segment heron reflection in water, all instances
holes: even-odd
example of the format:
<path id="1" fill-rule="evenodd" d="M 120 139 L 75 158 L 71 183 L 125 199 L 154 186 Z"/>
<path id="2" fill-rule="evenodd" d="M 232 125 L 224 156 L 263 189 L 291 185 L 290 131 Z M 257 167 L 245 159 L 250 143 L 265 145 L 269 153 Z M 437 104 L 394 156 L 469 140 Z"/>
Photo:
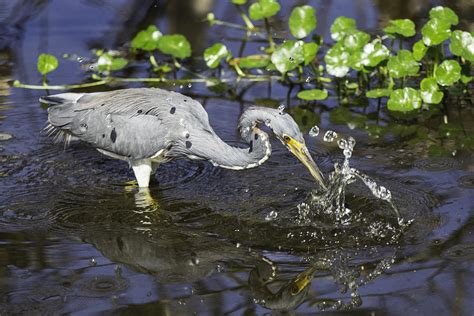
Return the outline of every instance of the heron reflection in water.
<path id="1" fill-rule="evenodd" d="M 325 185 L 323 177 L 307 148 L 302 134 L 293 118 L 288 114 L 276 109 L 252 106 L 246 109 L 239 120 L 240 136 L 248 143 L 249 147 L 245 148 L 232 147 L 219 138 L 210 125 L 207 113 L 200 103 L 184 95 L 156 88 L 135 88 L 107 92 L 89 93 L 66 93 L 43 97 L 39 100 L 52 106 L 48 108 L 48 122 L 47 131 L 58 139 L 64 139 L 67 144 L 73 139 L 85 141 L 107 156 L 129 162 L 134 172 L 139 187 L 148 188 L 150 177 L 156 170 L 159 164 L 175 159 L 184 158 L 195 160 L 208 160 L 215 166 L 236 170 L 242 170 L 260 166 L 269 158 L 271 151 L 269 135 L 260 128 L 263 124 L 270 128 L 277 139 L 307 167 L 312 175 L 324 189 Z"/>

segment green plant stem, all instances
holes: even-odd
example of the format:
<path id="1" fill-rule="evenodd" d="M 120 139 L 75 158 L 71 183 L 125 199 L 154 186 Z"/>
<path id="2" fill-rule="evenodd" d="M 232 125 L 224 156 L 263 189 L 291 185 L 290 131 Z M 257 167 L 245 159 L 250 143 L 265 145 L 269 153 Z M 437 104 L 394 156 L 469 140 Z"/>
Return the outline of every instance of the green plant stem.
<path id="1" fill-rule="evenodd" d="M 20 88 L 38 90 L 68 90 L 85 88 L 104 85 L 110 82 L 110 80 L 101 80 L 99 81 L 95 81 L 95 82 L 79 84 L 63 85 L 46 85 L 48 84 L 38 85 L 25 84 L 18 82 L 14 82 L 12 86 L 16 88 Z"/>
<path id="2" fill-rule="evenodd" d="M 246 14 L 241 8 L 240 6 L 236 5 L 236 7 L 239 12 L 241 16 L 241 17 L 246 25 L 246 27 L 250 30 L 256 29 L 255 28 L 255 27 L 249 18 Z"/>
<path id="3" fill-rule="evenodd" d="M 275 44 L 271 33 L 271 27 L 269 22 L 267 18 L 264 18 L 264 20 L 265 28 L 267 33 L 268 41 L 270 45 L 270 52 L 273 52 L 275 48 Z"/>
<path id="4" fill-rule="evenodd" d="M 239 24 L 232 23 L 215 19 L 217 20 L 213 20 L 213 24 L 224 26 L 226 27 L 238 29 L 246 31 L 252 31 L 256 28 L 255 27 L 251 28 L 243 26 Z"/>
<path id="5" fill-rule="evenodd" d="M 149 60 L 151 64 L 154 68 L 159 68 L 159 66 L 152 52 L 150 52 Z"/>

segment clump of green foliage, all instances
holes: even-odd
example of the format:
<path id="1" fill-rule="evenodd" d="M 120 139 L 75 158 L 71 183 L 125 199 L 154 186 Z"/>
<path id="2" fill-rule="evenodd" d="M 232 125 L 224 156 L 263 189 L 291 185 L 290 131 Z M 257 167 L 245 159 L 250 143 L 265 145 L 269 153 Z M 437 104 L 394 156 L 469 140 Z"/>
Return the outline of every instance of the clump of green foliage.
<path id="1" fill-rule="evenodd" d="M 266 44 L 259 51 L 243 56 L 243 46 L 239 52 L 232 52 L 224 42 L 216 42 L 203 51 L 203 60 L 209 71 L 195 74 L 184 66 L 182 60 L 191 57 L 192 51 L 189 41 L 182 34 L 163 34 L 156 26 L 151 25 L 137 34 L 130 43 L 128 52 L 97 51 L 90 83 L 57 87 L 62 88 L 79 88 L 87 86 L 106 84 L 116 81 L 169 82 L 204 82 L 210 87 L 243 81 L 268 82 L 279 80 L 281 84 L 291 87 L 301 87 L 296 97 L 306 102 L 313 102 L 327 99 L 331 93 L 337 95 L 342 105 L 355 97 L 378 99 L 379 106 L 385 105 L 390 112 L 415 113 L 432 112 L 449 95 L 469 94 L 474 58 L 474 42 L 472 33 L 454 29 L 459 22 L 458 17 L 450 8 L 440 6 L 431 9 L 426 24 L 417 27 L 413 21 L 406 19 L 391 20 L 381 34 L 373 36 L 359 29 L 355 20 L 342 16 L 335 19 L 330 28 L 332 43 L 323 43 L 322 37 L 317 34 L 317 12 L 313 7 L 306 5 L 293 7 L 288 19 L 289 38 L 273 38 L 272 18 L 280 12 L 280 3 L 276 0 L 258 0 L 248 4 L 246 0 L 231 0 L 242 19 L 243 24 L 234 24 L 221 20 L 213 13 L 207 14 L 207 22 L 213 27 L 219 26 L 242 30 L 245 37 L 242 44 L 254 37 L 265 40 Z M 368 118 L 361 114 L 354 114 L 346 108 L 341 107 L 330 112 L 333 123 L 343 122 L 366 129 L 370 135 L 380 136 L 384 133 L 383 128 L 365 123 Z M 145 78 L 126 78 L 114 75 L 129 65 L 130 60 L 148 60 L 153 77 Z M 55 56 L 41 54 L 38 60 L 38 69 L 43 76 L 43 86 L 34 86 L 14 82 L 17 87 L 52 89 L 57 86 L 46 85 L 46 74 L 59 66 Z M 224 67 L 235 72 L 234 78 L 220 76 Z M 416 130 L 412 133 L 426 136 L 426 131 Z M 178 79 L 180 70 L 187 74 Z M 396 134 L 397 127 L 390 132 Z"/>

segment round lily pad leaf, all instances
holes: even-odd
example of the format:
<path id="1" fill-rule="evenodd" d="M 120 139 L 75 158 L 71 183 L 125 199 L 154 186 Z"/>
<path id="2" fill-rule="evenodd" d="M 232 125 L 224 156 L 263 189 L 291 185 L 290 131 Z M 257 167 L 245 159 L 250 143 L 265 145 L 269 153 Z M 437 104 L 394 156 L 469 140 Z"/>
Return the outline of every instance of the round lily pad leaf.
<path id="1" fill-rule="evenodd" d="M 280 10 L 280 4 L 275 0 L 258 0 L 258 2 L 253 3 L 249 8 L 249 14 L 251 19 L 256 20 L 260 20 L 262 19 L 271 17 L 277 14 Z"/>
<path id="2" fill-rule="evenodd" d="M 97 63 L 99 72 L 110 71 L 115 71 L 123 69 L 128 63 L 127 59 L 121 58 L 117 58 L 113 56 L 109 53 L 103 53 L 103 54 L 99 56 Z"/>
<path id="3" fill-rule="evenodd" d="M 366 97 L 369 98 L 377 98 L 386 97 L 390 96 L 391 92 L 391 90 L 389 89 L 377 88 L 379 89 L 373 89 L 366 92 Z"/>
<path id="4" fill-rule="evenodd" d="M 451 24 L 445 20 L 434 18 L 428 21 L 423 27 L 421 31 L 423 36 L 423 40 L 424 44 L 428 46 L 432 46 L 437 45 L 450 38 L 451 34 L 451 29 L 450 31 Z"/>
<path id="5" fill-rule="evenodd" d="M 342 77 L 346 76 L 350 69 L 349 67 L 350 63 L 350 54 L 343 45 L 338 45 L 341 43 L 338 43 L 328 50 L 326 55 L 325 55 L 324 59 L 326 63 L 326 68 L 328 73 L 336 77 Z"/>
<path id="6" fill-rule="evenodd" d="M 313 89 L 309 90 L 305 90 L 298 92 L 297 97 L 301 99 L 310 101 L 319 100 L 323 100 L 327 98 L 328 96 L 328 92 L 326 89 L 320 90 L 322 89 Z"/>
<path id="7" fill-rule="evenodd" d="M 396 34 L 400 35 L 404 37 L 411 37 L 415 35 L 416 33 L 415 27 L 415 23 L 412 20 L 408 19 L 397 19 L 395 20 L 390 20 L 388 26 L 384 28 L 384 32 L 390 35 L 394 35 Z"/>
<path id="8" fill-rule="evenodd" d="M 304 65 L 308 65 L 310 62 L 314 60 L 317 54 L 319 47 L 319 45 L 315 43 L 311 42 L 309 43 L 304 43 L 303 45 L 304 61 Z"/>
<path id="9" fill-rule="evenodd" d="M 239 5 L 243 5 L 248 1 L 246 0 L 232 0 L 232 3 Z"/>
<path id="10" fill-rule="evenodd" d="M 206 65 L 210 68 L 216 68 L 219 64 L 222 59 L 223 58 L 228 57 L 230 53 L 225 45 L 221 43 L 215 43 L 215 44 L 208 48 L 204 51 L 204 59 L 206 63 Z"/>
<path id="11" fill-rule="evenodd" d="M 431 104 L 438 104 L 442 101 L 444 94 L 443 92 L 439 90 L 439 87 L 435 78 L 431 77 L 427 78 L 425 78 L 421 81 L 420 86 L 420 94 L 423 101 L 423 102 Z"/>
<path id="12" fill-rule="evenodd" d="M 373 67 L 377 66 L 381 62 L 387 59 L 390 55 L 389 49 L 378 40 L 374 40 L 374 41 L 365 45 L 361 54 L 361 63 L 366 66 Z"/>
<path id="13" fill-rule="evenodd" d="M 309 35 L 317 26 L 317 22 L 314 8 L 305 4 L 304 6 L 295 7 L 292 11 L 289 20 L 289 25 L 291 33 L 293 36 L 299 39 L 303 38 Z"/>
<path id="14" fill-rule="evenodd" d="M 55 70 L 58 66 L 58 61 L 56 57 L 52 55 L 48 54 L 40 54 L 38 57 L 37 64 L 37 68 L 39 72 L 43 75 L 45 75 Z"/>
<path id="15" fill-rule="evenodd" d="M 449 86 L 457 82 L 461 77 L 461 67 L 457 61 L 453 60 L 445 60 L 438 66 L 435 72 L 435 77 L 438 83 L 443 86 Z"/>
<path id="16" fill-rule="evenodd" d="M 391 56 L 388 61 L 387 65 L 390 75 L 394 78 L 400 78 L 408 76 L 413 76 L 417 74 L 420 68 L 419 64 L 414 58 L 411 52 L 407 50 L 400 50 L 396 56 Z"/>
<path id="17" fill-rule="evenodd" d="M 274 51 L 271 56 L 271 60 L 277 69 L 279 71 L 283 74 L 287 72 L 296 68 L 300 64 L 304 62 L 304 58 L 303 41 L 295 41 L 289 40 L 278 46 Z"/>
<path id="18" fill-rule="evenodd" d="M 230 60 L 229 64 L 232 66 L 236 65 L 243 69 L 262 68 L 268 66 L 270 62 L 270 58 L 268 55 L 258 54 L 256 55 L 251 55 L 239 58 L 235 58 L 231 60 Z"/>
<path id="19" fill-rule="evenodd" d="M 347 51 L 352 52 L 359 50 L 367 44 L 370 40 L 370 35 L 364 32 L 356 30 L 353 33 L 346 35 L 343 42 L 345 47 Z"/>
<path id="20" fill-rule="evenodd" d="M 408 87 L 401 89 L 393 90 L 391 94 L 387 104 L 387 108 L 392 111 L 407 112 L 412 111 L 421 107 L 422 102 L 419 91 Z"/>
<path id="21" fill-rule="evenodd" d="M 425 55 L 428 49 L 428 47 L 424 44 L 423 40 L 418 40 L 413 46 L 413 56 L 416 61 L 421 61 Z"/>
<path id="22" fill-rule="evenodd" d="M 452 25 L 456 25 L 460 22 L 459 21 L 458 17 L 454 11 L 449 8 L 440 6 L 439 6 L 432 8 L 429 13 L 430 18 L 434 19 L 434 18 L 446 21 L 447 22 Z"/>
<path id="23" fill-rule="evenodd" d="M 164 53 L 172 56 L 176 58 L 186 58 L 191 56 L 191 46 L 187 39 L 183 35 L 179 34 L 175 34 L 173 35 L 164 35 L 158 38 L 158 49 Z"/>
<path id="24" fill-rule="evenodd" d="M 150 25 L 147 29 L 139 32 L 133 39 L 131 43 L 131 47 L 135 49 L 139 49 L 147 51 L 152 51 L 158 48 L 158 38 L 162 36 L 162 34 L 155 25 Z"/>
<path id="25" fill-rule="evenodd" d="M 450 46 L 450 50 L 454 55 L 463 57 L 465 59 L 474 62 L 474 38 L 470 33 L 457 30 L 452 33 L 451 37 Z"/>
<path id="26" fill-rule="evenodd" d="M 354 19 L 345 17 L 343 16 L 339 16 L 341 17 L 336 18 L 331 26 L 330 30 L 331 34 L 331 38 L 335 41 L 338 41 L 342 39 L 348 34 L 350 34 L 356 31 L 357 27 L 356 26 L 356 22 Z"/>

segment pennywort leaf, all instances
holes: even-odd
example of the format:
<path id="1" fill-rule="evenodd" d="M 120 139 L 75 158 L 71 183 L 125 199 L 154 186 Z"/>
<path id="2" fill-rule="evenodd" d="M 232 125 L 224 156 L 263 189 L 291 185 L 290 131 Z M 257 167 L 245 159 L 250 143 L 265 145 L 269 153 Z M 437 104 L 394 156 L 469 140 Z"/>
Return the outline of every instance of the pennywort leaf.
<path id="1" fill-rule="evenodd" d="M 208 48 L 204 51 L 204 59 L 206 63 L 206 65 L 210 68 L 216 68 L 219 64 L 222 59 L 230 55 L 230 53 L 225 45 L 221 43 L 215 43 L 215 44 Z"/>
<path id="2" fill-rule="evenodd" d="M 55 70 L 58 66 L 58 61 L 56 57 L 52 55 L 48 54 L 40 54 L 38 57 L 37 64 L 37 68 L 39 72 L 43 75 L 45 75 Z"/>
<path id="3" fill-rule="evenodd" d="M 249 8 L 249 14 L 251 19 L 256 20 L 260 20 L 262 19 L 271 17 L 277 14 L 280 10 L 280 4 L 275 0 L 258 0 L 258 1 L 252 4 Z"/>
<path id="4" fill-rule="evenodd" d="M 435 78 L 431 77 L 427 78 L 425 78 L 421 81 L 420 86 L 420 94 L 423 101 L 423 102 L 431 104 L 438 104 L 442 101 L 444 94 L 443 92 L 439 90 L 439 87 Z"/>
<path id="5" fill-rule="evenodd" d="M 158 38 L 158 49 L 165 54 L 170 55 L 176 58 L 182 58 L 180 59 L 186 58 L 191 56 L 191 46 L 187 39 L 183 35 L 179 34 L 174 34 L 172 35 L 164 35 Z"/>
<path id="6" fill-rule="evenodd" d="M 262 68 L 267 66 L 270 62 L 270 58 L 268 55 L 258 54 L 256 55 L 251 55 L 239 58 L 235 58 L 231 60 L 230 60 L 229 64 L 232 66 L 238 66 L 241 68 L 249 69 L 254 68 Z"/>
<path id="7" fill-rule="evenodd" d="M 388 61 L 387 65 L 390 75 L 394 78 L 400 78 L 408 76 L 413 76 L 417 74 L 420 68 L 419 64 L 414 58 L 411 52 L 407 50 L 400 50 L 396 56 L 391 56 Z"/>
<path id="8" fill-rule="evenodd" d="M 366 92 L 366 97 L 369 98 L 375 98 L 386 97 L 390 96 L 391 92 L 391 90 L 389 89 L 377 88 L 379 89 L 373 89 Z"/>
<path id="9" fill-rule="evenodd" d="M 271 56 L 271 60 L 279 72 L 283 74 L 287 72 L 296 68 L 300 64 L 304 62 L 304 58 L 303 41 L 295 41 L 289 40 L 278 46 L 274 51 Z"/>
<path id="10" fill-rule="evenodd" d="M 356 21 L 354 19 L 345 17 L 346 16 L 341 16 L 337 18 L 336 18 L 331 26 L 330 30 L 331 34 L 331 38 L 335 41 L 338 41 L 342 39 L 348 34 L 352 33 L 357 29 L 356 25 Z"/>
<path id="11" fill-rule="evenodd" d="M 155 25 L 151 25 L 145 30 L 140 31 L 132 40 L 131 45 L 132 49 L 140 49 L 146 51 L 152 51 L 158 49 L 158 40 L 162 35 L 162 34 Z"/>
<path id="12" fill-rule="evenodd" d="M 326 65 L 327 72 L 331 75 L 338 77 L 342 77 L 346 76 L 350 69 L 349 67 L 350 63 L 350 53 L 346 50 L 344 46 L 338 43 L 328 50 L 324 58 Z"/>
<path id="13" fill-rule="evenodd" d="M 451 32 L 450 28 L 451 24 L 445 20 L 434 18 L 428 21 L 423 27 L 421 31 L 423 36 L 423 41 L 426 46 L 432 46 L 437 45 L 450 38 Z"/>
<path id="14" fill-rule="evenodd" d="M 435 72 L 435 77 L 438 83 L 443 86 L 448 86 L 452 85 L 458 81 L 461 77 L 461 67 L 456 60 L 445 60 L 438 66 Z"/>
<path id="15" fill-rule="evenodd" d="M 432 8 L 429 13 L 430 18 L 433 19 L 437 19 L 445 21 L 451 25 L 456 25 L 460 22 L 459 21 L 458 17 L 454 11 L 449 8 L 440 6 L 439 6 Z"/>
<path id="16" fill-rule="evenodd" d="M 465 32 L 457 30 L 452 33 L 451 37 L 450 46 L 450 50 L 454 55 L 462 57 L 467 60 L 474 62 L 474 38 L 469 32 Z"/>
<path id="17" fill-rule="evenodd" d="M 303 44 L 304 64 L 305 66 L 315 59 L 319 48 L 319 45 L 315 43 L 311 42 L 309 43 L 305 43 Z"/>
<path id="18" fill-rule="evenodd" d="M 390 35 L 394 35 L 396 34 L 400 35 L 404 37 L 411 37 L 415 35 L 416 33 L 415 27 L 415 23 L 412 20 L 408 19 L 397 19 L 395 20 L 390 20 L 388 26 L 384 28 L 384 32 Z"/>
<path id="19" fill-rule="evenodd" d="M 416 61 L 421 61 L 425 55 L 428 49 L 428 47 L 424 44 L 423 40 L 420 40 L 414 43 L 412 50 L 413 50 L 413 56 Z"/>
<path id="20" fill-rule="evenodd" d="M 387 108 L 392 111 L 408 112 L 417 109 L 421 107 L 422 102 L 419 91 L 408 87 L 402 89 L 392 90 L 391 94 L 387 104 Z"/>
<path id="21" fill-rule="evenodd" d="M 319 100 L 323 100 L 327 98 L 328 96 L 328 92 L 326 89 L 320 90 L 322 89 L 313 89 L 309 90 L 305 90 L 298 92 L 297 97 L 300 99 L 310 101 Z"/>
<path id="22" fill-rule="evenodd" d="M 289 25 L 291 33 L 295 38 L 301 39 L 309 35 L 317 26 L 317 22 L 314 8 L 305 4 L 304 6 L 295 7 L 292 11 L 289 20 Z"/>

